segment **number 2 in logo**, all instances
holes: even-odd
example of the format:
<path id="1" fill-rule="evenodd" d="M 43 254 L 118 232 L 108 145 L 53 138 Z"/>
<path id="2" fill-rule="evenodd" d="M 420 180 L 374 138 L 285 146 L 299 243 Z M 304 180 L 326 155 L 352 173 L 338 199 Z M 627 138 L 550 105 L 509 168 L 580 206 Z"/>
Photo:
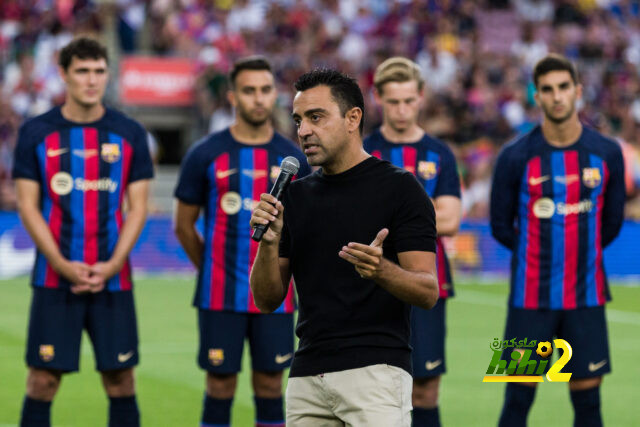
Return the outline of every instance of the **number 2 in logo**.
<path id="1" fill-rule="evenodd" d="M 554 344 L 557 349 L 562 349 L 563 351 L 561 356 L 549 369 L 546 375 L 547 380 L 551 382 L 569 382 L 569 381 L 573 373 L 566 373 L 560 372 L 569 361 L 572 357 L 572 349 L 569 343 L 562 339 L 554 339 Z"/>

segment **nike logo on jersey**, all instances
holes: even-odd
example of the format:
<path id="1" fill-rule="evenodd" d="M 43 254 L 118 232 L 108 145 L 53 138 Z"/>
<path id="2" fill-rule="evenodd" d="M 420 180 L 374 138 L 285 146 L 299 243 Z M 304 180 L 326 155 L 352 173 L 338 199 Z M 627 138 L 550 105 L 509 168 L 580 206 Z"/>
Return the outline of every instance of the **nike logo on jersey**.
<path id="1" fill-rule="evenodd" d="M 425 364 L 426 369 L 428 370 L 432 370 L 436 368 L 442 364 L 442 359 L 438 359 L 438 360 L 431 362 L 433 361 L 427 361 Z"/>
<path id="2" fill-rule="evenodd" d="M 292 353 L 288 353 L 284 355 L 277 354 L 275 357 L 275 362 L 278 364 L 282 364 L 286 362 L 293 357 Z"/>
<path id="3" fill-rule="evenodd" d="M 229 169 L 225 171 L 217 171 L 216 174 L 216 178 L 219 179 L 224 179 L 236 173 L 237 173 L 237 168 L 232 168 L 234 169 Z"/>
<path id="4" fill-rule="evenodd" d="M 128 361 L 134 354 L 134 351 L 132 350 L 126 353 L 118 353 L 117 358 L 119 363 L 124 363 Z"/>
<path id="5" fill-rule="evenodd" d="M 606 359 L 596 363 L 590 362 L 588 366 L 588 370 L 591 372 L 594 372 L 600 369 L 604 366 L 606 365 L 607 361 Z"/>
<path id="6" fill-rule="evenodd" d="M 69 149 L 67 148 L 63 148 L 59 149 L 48 149 L 47 152 L 47 156 L 50 157 L 56 157 L 61 155 L 69 151 Z"/>
<path id="7" fill-rule="evenodd" d="M 537 178 L 533 177 L 532 176 L 529 180 L 529 185 L 534 186 L 538 185 L 550 179 L 549 175 L 545 175 Z"/>
<path id="8" fill-rule="evenodd" d="M 571 184 L 580 180 L 580 176 L 576 174 L 571 174 L 573 175 L 562 176 L 558 176 L 554 178 L 555 181 L 565 185 L 567 185 Z"/>

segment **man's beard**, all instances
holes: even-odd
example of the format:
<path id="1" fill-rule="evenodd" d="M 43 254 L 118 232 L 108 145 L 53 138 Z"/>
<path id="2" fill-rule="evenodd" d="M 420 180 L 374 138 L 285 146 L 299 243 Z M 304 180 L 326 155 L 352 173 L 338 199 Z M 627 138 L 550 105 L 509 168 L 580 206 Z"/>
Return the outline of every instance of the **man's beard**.
<path id="1" fill-rule="evenodd" d="M 247 112 L 241 109 L 239 109 L 239 113 L 243 120 L 253 127 L 259 127 L 266 123 L 267 121 L 271 119 L 271 113 L 270 113 L 263 119 L 256 119 L 253 117 Z"/>
<path id="2" fill-rule="evenodd" d="M 547 119 L 555 124 L 561 124 L 568 120 L 574 113 L 575 111 L 575 107 L 574 105 L 566 114 L 561 117 L 555 117 L 545 111 L 545 115 Z"/>

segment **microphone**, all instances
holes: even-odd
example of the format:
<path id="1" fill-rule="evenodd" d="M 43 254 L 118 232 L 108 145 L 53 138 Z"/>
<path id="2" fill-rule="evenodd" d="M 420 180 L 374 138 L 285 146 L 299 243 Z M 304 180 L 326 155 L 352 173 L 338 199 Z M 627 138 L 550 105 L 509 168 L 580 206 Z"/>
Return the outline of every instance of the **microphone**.
<path id="1" fill-rule="evenodd" d="M 282 200 L 282 197 L 292 178 L 298 171 L 300 166 L 298 159 L 292 156 L 284 158 L 280 166 L 280 172 L 270 192 L 270 194 L 277 198 L 278 200 Z M 251 238 L 256 242 L 260 242 L 264 234 L 267 230 L 270 224 L 270 223 L 266 224 L 257 224 L 254 228 Z"/>

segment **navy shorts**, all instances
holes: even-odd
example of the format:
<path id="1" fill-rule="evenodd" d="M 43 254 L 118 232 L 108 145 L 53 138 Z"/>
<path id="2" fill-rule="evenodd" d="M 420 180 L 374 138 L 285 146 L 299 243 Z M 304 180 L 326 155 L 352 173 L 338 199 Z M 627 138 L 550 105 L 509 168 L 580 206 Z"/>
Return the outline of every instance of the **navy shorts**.
<path id="1" fill-rule="evenodd" d="M 571 379 L 598 377 L 611 371 L 611 362 L 609 352 L 608 337 L 604 306 L 597 307 L 587 307 L 570 310 L 534 310 L 509 307 L 505 335 L 505 340 L 514 338 L 518 341 L 525 338 L 539 342 L 546 341 L 552 343 L 553 351 L 552 360 L 547 365 L 547 370 L 561 353 L 553 344 L 553 338 L 563 339 L 569 343 L 572 349 L 572 357 L 561 372 L 566 373 L 572 373 Z M 537 346 L 532 348 L 531 360 L 545 360 L 536 354 Z M 510 362 L 511 348 L 504 351 L 502 358 Z"/>
<path id="2" fill-rule="evenodd" d="M 441 375 L 446 372 L 445 353 L 446 319 L 445 320 L 446 309 L 446 299 L 439 299 L 435 306 L 430 310 L 426 310 L 415 306 L 412 307 L 411 324 L 411 339 L 413 367 L 413 377 L 418 379 L 432 377 Z"/>
<path id="3" fill-rule="evenodd" d="M 66 289 L 51 289 L 34 287 L 29 322 L 26 358 L 27 366 L 69 372 L 78 371 L 82 332 L 86 329 L 93 345 L 97 371 L 106 371 L 122 369 L 134 366 L 138 363 L 138 342 L 137 327 L 133 294 L 129 291 L 110 292 L 106 290 L 96 294 L 75 295 Z"/>
<path id="4" fill-rule="evenodd" d="M 293 355 L 293 314 L 267 314 L 241 313 L 198 309 L 198 320 L 200 332 L 200 345 L 198 359 L 199 366 L 206 371 L 216 374 L 232 374 L 241 371 L 241 364 L 245 337 L 249 340 L 252 363 L 252 370 L 262 372 L 279 372 L 290 366 Z"/>

